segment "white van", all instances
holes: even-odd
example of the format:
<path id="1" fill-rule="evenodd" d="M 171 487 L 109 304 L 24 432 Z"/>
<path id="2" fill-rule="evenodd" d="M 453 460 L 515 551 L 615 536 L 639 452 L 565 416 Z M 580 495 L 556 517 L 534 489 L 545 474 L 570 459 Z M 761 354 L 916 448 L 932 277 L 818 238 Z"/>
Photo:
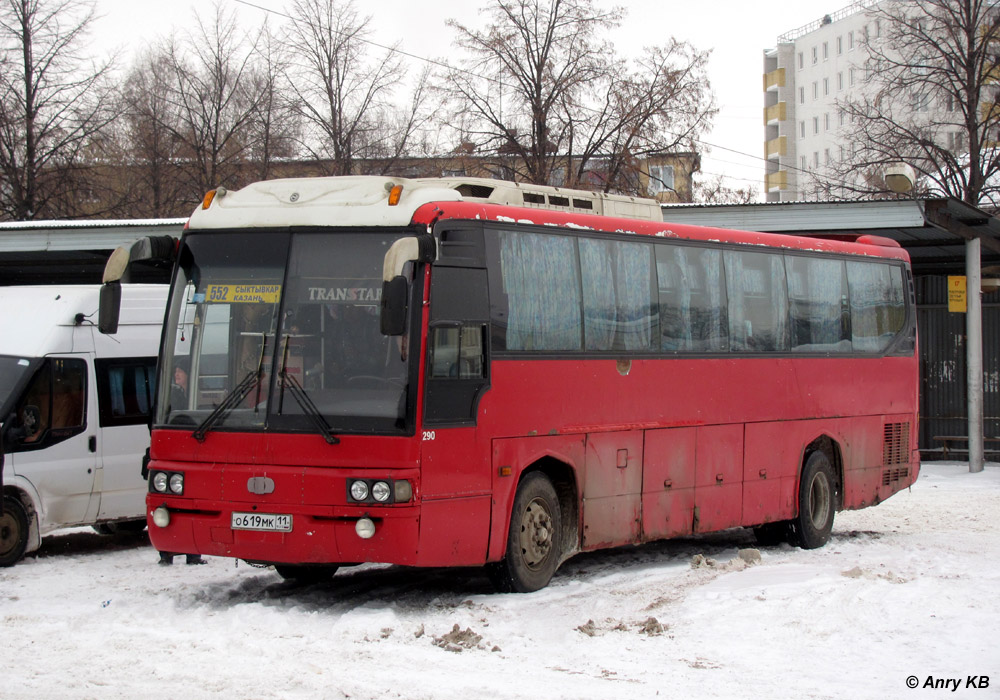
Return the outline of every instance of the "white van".
<path id="1" fill-rule="evenodd" d="M 109 337 L 97 331 L 99 285 L 73 286 L 0 287 L 0 414 L 3 464 L 0 470 L 3 507 L 0 517 L 0 566 L 12 566 L 26 553 L 39 548 L 42 534 L 67 526 L 92 525 L 101 533 L 123 527 L 144 527 L 146 483 L 140 472 L 143 457 L 149 445 L 149 419 L 155 388 L 155 368 L 168 285 L 123 285 L 121 318 L 117 334 Z"/>

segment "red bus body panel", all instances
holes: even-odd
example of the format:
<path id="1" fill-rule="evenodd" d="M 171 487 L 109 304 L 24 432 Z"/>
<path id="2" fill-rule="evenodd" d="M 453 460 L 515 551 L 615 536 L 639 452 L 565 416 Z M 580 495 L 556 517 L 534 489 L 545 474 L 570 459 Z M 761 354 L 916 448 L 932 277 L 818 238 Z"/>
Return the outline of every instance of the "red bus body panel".
<path id="1" fill-rule="evenodd" d="M 271 562 L 385 562 L 419 566 L 478 565 L 504 557 L 511 507 L 522 471 L 540 463 L 563 465 L 571 475 L 577 508 L 577 548 L 586 550 L 787 519 L 796 516 L 799 473 L 807 445 L 827 437 L 838 449 L 843 509 L 867 507 L 912 484 L 917 476 L 917 356 L 904 357 L 804 357 L 582 359 L 492 358 L 489 389 L 480 398 L 476 426 L 431 429 L 422 425 L 422 406 L 417 409 L 417 433 L 410 437 L 342 436 L 339 444 L 329 445 L 318 435 L 210 431 L 201 444 L 188 431 L 154 429 L 150 468 L 183 471 L 186 497 L 148 494 L 148 512 L 164 504 L 172 511 L 169 528 L 150 527 L 151 542 L 160 551 L 199 553 Z M 441 218 L 522 221 L 689 239 L 800 248 L 907 260 L 905 250 L 842 242 L 536 211 L 461 202 L 423 205 L 413 216 L 414 223 L 430 225 Z M 414 489 L 410 503 L 386 506 L 347 504 L 347 480 L 351 477 L 409 479 Z M 233 511 L 291 514 L 294 528 L 288 533 L 232 530 L 230 518 Z M 366 540 L 355 534 L 355 522 L 365 516 L 376 522 L 376 536 Z M 257 476 L 274 480 L 273 493 L 251 494 L 247 483 Z M 886 464 L 888 435 L 898 435 L 903 459 Z M 421 357 L 425 356 L 428 318 L 425 290 Z M 419 396 L 424 396 L 422 365 Z"/>

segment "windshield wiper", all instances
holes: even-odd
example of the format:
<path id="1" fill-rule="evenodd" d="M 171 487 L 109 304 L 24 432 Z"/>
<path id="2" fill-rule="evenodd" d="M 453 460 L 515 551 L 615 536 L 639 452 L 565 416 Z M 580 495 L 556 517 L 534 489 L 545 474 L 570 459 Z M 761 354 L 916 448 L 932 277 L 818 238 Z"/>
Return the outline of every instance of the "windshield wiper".
<path id="1" fill-rule="evenodd" d="M 255 386 L 259 385 L 262 372 L 264 355 L 266 347 L 267 335 L 263 334 L 260 353 L 256 369 L 250 371 L 198 426 L 191 435 L 199 442 L 204 442 L 206 433 L 210 430 L 231 410 L 240 404 Z"/>
<path id="2" fill-rule="evenodd" d="M 334 435 L 331 428 L 315 404 L 295 377 L 287 372 L 286 366 L 289 346 L 288 340 L 290 336 L 286 335 L 281 368 L 279 374 L 281 381 L 282 391 L 287 388 L 302 410 L 312 421 L 320 434 L 328 444 L 339 444 L 340 439 Z"/>

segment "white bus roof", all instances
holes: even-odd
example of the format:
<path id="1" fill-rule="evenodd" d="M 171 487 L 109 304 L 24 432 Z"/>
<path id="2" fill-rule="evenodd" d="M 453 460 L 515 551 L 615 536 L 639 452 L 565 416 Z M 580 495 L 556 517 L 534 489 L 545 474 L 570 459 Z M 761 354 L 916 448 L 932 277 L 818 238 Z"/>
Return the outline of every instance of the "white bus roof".
<path id="1" fill-rule="evenodd" d="M 296 226 L 404 226 L 410 223 L 413 213 L 423 204 L 436 201 L 467 201 L 656 221 L 662 221 L 660 206 L 656 201 L 634 197 L 481 178 L 448 178 L 414 179 L 372 176 L 283 179 L 258 182 L 233 192 L 220 188 L 208 208 L 197 207 L 190 220 L 191 229 Z M 396 186 L 402 187 L 398 205 L 389 205 L 389 193 Z"/>

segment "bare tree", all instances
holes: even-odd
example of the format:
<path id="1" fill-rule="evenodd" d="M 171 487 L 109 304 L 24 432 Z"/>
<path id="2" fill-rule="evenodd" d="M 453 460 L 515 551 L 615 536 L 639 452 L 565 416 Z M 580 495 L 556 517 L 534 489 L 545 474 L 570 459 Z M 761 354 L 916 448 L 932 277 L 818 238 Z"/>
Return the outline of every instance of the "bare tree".
<path id="1" fill-rule="evenodd" d="M 383 170 L 404 153 L 411 139 L 426 119 L 422 110 L 426 94 L 426 70 L 418 80 L 408 108 L 401 110 L 390 103 L 406 72 L 399 54 L 390 47 L 378 56 L 370 57 L 370 17 L 359 16 L 351 0 L 343 3 L 333 0 L 295 0 L 290 11 L 293 18 L 288 43 L 292 58 L 294 78 L 289 81 L 296 109 L 309 130 L 304 140 L 305 148 L 318 160 L 328 164 L 330 174 L 352 174 L 368 160 L 379 159 Z"/>
<path id="2" fill-rule="evenodd" d="M 152 50 L 140 55 L 126 77 L 123 89 L 124 106 L 120 140 L 123 144 L 122 164 L 128 168 L 127 184 L 132 185 L 130 216 L 151 217 L 176 216 L 186 214 L 189 207 L 183 195 L 190 193 L 190 184 L 182 167 L 182 143 L 177 134 L 181 132 L 179 116 L 169 98 L 172 89 L 170 64 L 164 52 Z"/>
<path id="3" fill-rule="evenodd" d="M 293 158 L 298 152 L 297 146 L 301 132 L 301 120 L 293 107 L 294 101 L 289 99 L 288 89 L 284 79 L 284 67 L 287 63 L 287 50 L 265 24 L 257 44 L 256 59 L 250 78 L 250 92 L 258 96 L 249 123 L 248 157 L 254 180 L 262 180 L 273 176 L 276 161 Z"/>
<path id="4" fill-rule="evenodd" d="M 729 187 L 724 184 L 724 175 L 717 174 L 695 181 L 694 186 L 694 201 L 707 204 L 751 204 L 758 201 L 760 193 L 755 184 L 749 184 L 745 187 Z"/>
<path id="5" fill-rule="evenodd" d="M 0 48 L 3 58 L 0 74 L 0 173 L 5 184 L 0 190 L 0 214 L 11 219 L 24 220 L 53 215 L 71 216 L 76 214 L 67 207 L 80 187 L 79 170 L 82 154 L 112 119 L 111 94 L 107 81 L 110 62 L 99 64 L 89 61 L 84 54 L 86 33 L 94 17 L 93 3 L 76 0 L 3 0 L 0 4 Z"/>
<path id="6" fill-rule="evenodd" d="M 167 92 L 171 112 L 177 120 L 163 123 L 181 145 L 180 155 L 189 173 L 189 179 L 194 189 L 188 193 L 188 201 L 199 201 L 203 192 L 220 186 L 237 187 L 243 185 L 245 164 L 250 156 L 251 126 L 259 112 L 263 96 L 254 90 L 253 61 L 257 54 L 260 32 L 248 34 L 240 30 L 232 13 L 227 13 L 222 3 L 217 2 L 209 23 L 199 19 L 193 31 L 180 37 L 174 36 L 163 50 L 170 74 Z"/>
<path id="7" fill-rule="evenodd" d="M 458 31 L 457 45 L 471 55 L 467 70 L 452 70 L 447 77 L 447 89 L 458 111 L 464 113 L 462 140 L 475 143 L 482 152 L 496 156 L 507 176 L 543 184 L 561 183 L 633 191 L 638 187 L 638 170 L 643 154 L 668 151 L 681 146 L 694 151 L 694 138 L 708 126 L 715 110 L 705 70 L 707 54 L 677 40 L 650 50 L 632 67 L 617 55 L 612 45 L 599 37 L 622 21 L 622 8 L 601 9 L 595 0 L 497 0 L 486 12 L 490 20 L 484 29 L 473 29 L 453 21 L 448 23 Z"/>
<path id="8" fill-rule="evenodd" d="M 1000 15 L 995 3 L 988 0 L 891 0 L 869 9 L 871 25 L 881 31 L 866 31 L 864 43 L 868 61 L 855 69 L 864 73 L 867 83 L 858 97 L 838 103 L 848 122 L 842 134 L 851 145 L 843 159 L 830 168 L 829 176 L 816 179 L 817 191 L 843 197 L 889 196 L 882 176 L 886 164 L 902 160 L 918 172 L 918 194 L 950 195 L 976 205 L 987 202 L 997 204 L 1000 197 L 1000 111 L 997 79 L 1000 74 Z"/>

